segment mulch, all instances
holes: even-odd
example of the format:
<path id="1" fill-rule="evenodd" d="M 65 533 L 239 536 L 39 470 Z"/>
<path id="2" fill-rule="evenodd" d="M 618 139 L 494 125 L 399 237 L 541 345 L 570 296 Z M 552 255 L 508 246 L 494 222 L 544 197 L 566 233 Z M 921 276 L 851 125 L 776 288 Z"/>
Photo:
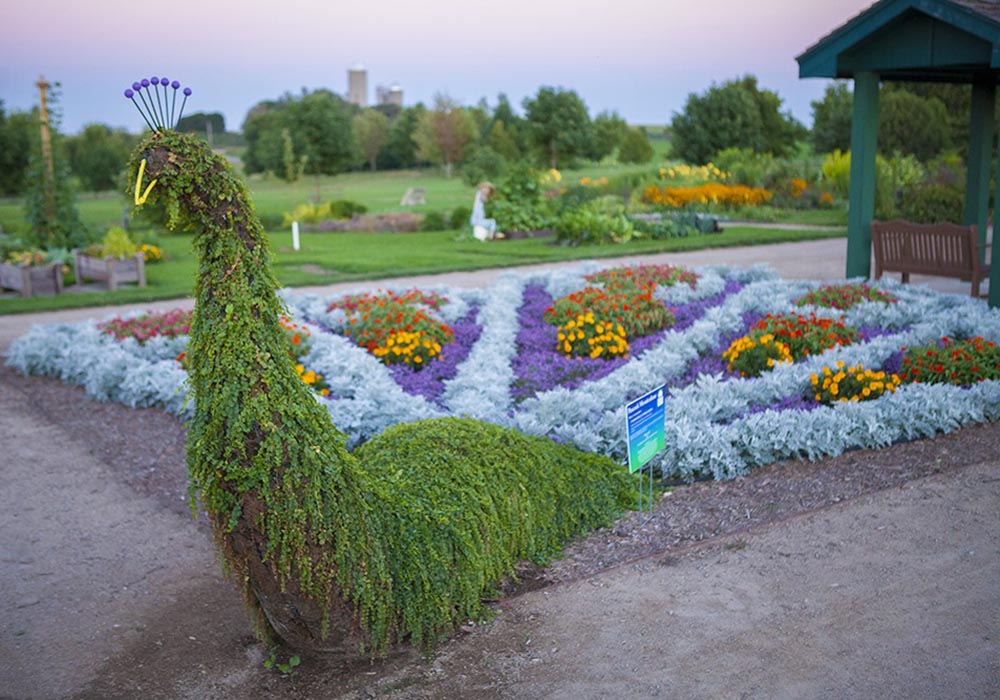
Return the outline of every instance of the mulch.
<path id="1" fill-rule="evenodd" d="M 598 530 L 568 545 L 562 557 L 543 569 L 527 565 L 519 572 L 520 582 L 502 587 L 507 594 L 515 594 L 557 583 L 584 578 L 631 561 L 658 556 L 664 561 L 700 542 L 735 537 L 750 530 L 888 488 L 897 488 L 915 479 L 996 459 L 1000 452 L 1000 422 L 971 426 L 932 438 L 901 443 L 877 450 L 856 450 L 818 461 L 791 460 L 756 469 L 747 476 L 724 482 L 708 481 L 679 486 L 662 495 L 650 512 L 628 514 L 612 526 Z M 81 389 L 50 378 L 24 377 L 4 366 L 0 368 L 0 380 L 30 397 L 30 405 L 44 417 L 90 447 L 90 451 L 111 469 L 115 477 L 142 496 L 152 497 L 166 510 L 188 515 L 186 467 L 186 430 L 177 418 L 158 409 L 136 409 L 93 401 Z M 201 515 L 198 526 L 208 527 L 206 519 Z"/>

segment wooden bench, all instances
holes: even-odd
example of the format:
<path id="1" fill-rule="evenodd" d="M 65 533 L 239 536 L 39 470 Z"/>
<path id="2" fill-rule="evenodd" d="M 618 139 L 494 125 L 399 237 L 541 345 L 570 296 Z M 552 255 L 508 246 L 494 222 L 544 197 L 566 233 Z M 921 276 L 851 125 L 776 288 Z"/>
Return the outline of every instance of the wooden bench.
<path id="1" fill-rule="evenodd" d="M 880 278 L 884 272 L 898 272 L 902 274 L 902 283 L 908 283 L 910 273 L 936 276 L 953 277 L 971 281 L 971 296 L 978 297 L 981 280 L 989 277 L 990 265 L 981 263 L 977 229 L 975 225 L 963 226 L 951 223 L 919 224 L 901 220 L 884 222 L 873 221 L 871 226 L 872 240 L 875 262 L 875 279 Z"/>

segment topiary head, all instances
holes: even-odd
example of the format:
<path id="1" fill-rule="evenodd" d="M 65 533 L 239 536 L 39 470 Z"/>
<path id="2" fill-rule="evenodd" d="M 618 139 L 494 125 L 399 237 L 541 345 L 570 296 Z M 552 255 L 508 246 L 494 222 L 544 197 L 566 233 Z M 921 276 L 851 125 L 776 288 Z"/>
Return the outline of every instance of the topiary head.
<path id="1" fill-rule="evenodd" d="M 233 202 L 246 200 L 245 189 L 233 173 L 227 161 L 213 152 L 205 141 L 199 138 L 169 130 L 153 132 L 141 142 L 130 161 L 129 170 L 129 191 L 137 207 L 142 207 L 148 218 L 171 229 L 202 231 L 212 227 L 206 224 L 225 218 L 225 211 Z"/>

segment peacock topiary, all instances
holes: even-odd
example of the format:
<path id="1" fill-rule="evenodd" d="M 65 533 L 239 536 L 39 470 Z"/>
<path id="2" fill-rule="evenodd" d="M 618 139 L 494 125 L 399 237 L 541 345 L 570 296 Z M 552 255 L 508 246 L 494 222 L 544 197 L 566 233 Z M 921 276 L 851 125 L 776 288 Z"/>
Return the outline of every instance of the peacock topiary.
<path id="1" fill-rule="evenodd" d="M 172 228 L 192 231 L 199 264 L 195 289 L 196 303 L 187 356 L 194 409 L 188 432 L 189 490 L 208 513 L 222 561 L 240 587 L 260 637 L 279 638 L 298 651 L 349 656 L 384 652 L 393 643 L 408 642 L 427 648 L 463 621 L 485 615 L 484 601 L 522 559 L 544 563 L 569 538 L 611 521 L 635 501 L 635 486 L 623 468 L 608 459 L 491 424 L 465 419 L 435 419 L 397 426 L 351 452 L 321 402 L 298 377 L 288 357 L 279 317 L 287 312 L 277 294 L 268 242 L 245 187 L 223 158 L 213 153 L 204 141 L 157 126 L 139 146 L 130 165 L 136 202 Z"/>

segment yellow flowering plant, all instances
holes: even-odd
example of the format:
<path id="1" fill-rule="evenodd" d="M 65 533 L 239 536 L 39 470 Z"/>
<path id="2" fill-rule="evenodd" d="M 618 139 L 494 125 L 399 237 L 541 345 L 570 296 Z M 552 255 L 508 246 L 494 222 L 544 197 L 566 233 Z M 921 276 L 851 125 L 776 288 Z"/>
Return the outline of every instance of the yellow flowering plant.
<path id="1" fill-rule="evenodd" d="M 154 263 L 162 261 L 164 258 L 163 252 L 158 246 L 144 243 L 139 246 L 138 251 L 139 252 L 143 253 L 145 262 L 148 263 Z"/>
<path id="2" fill-rule="evenodd" d="M 395 364 L 404 363 L 418 369 L 439 356 L 441 352 L 442 346 L 434 336 L 423 330 L 418 329 L 414 331 L 398 331 L 384 336 L 382 343 L 370 351 L 385 364 Z"/>
<path id="3" fill-rule="evenodd" d="M 418 370 L 426 366 L 428 362 L 439 357 L 442 347 L 454 342 L 454 329 L 430 315 L 448 300 L 435 293 L 414 289 L 406 292 L 381 291 L 347 296 L 330 305 L 329 310 L 342 309 L 347 315 L 347 327 L 342 331 L 358 345 L 365 348 L 385 364 L 405 363 Z"/>
<path id="4" fill-rule="evenodd" d="M 810 380 L 815 401 L 826 404 L 866 401 L 876 399 L 887 393 L 895 392 L 900 384 L 900 378 L 897 374 L 867 369 L 860 363 L 854 366 L 846 366 L 842 360 L 838 360 L 833 368 L 826 366 L 822 368 L 821 372 L 812 374 Z"/>
<path id="5" fill-rule="evenodd" d="M 323 396 L 330 396 L 330 390 L 322 375 L 315 372 L 304 365 L 302 358 L 308 353 L 311 342 L 311 333 L 306 325 L 296 323 L 286 316 L 280 316 L 279 323 L 286 335 L 288 342 L 288 353 L 293 362 L 297 374 L 304 383 Z"/>
<path id="6" fill-rule="evenodd" d="M 680 209 L 693 205 L 711 205 L 723 208 L 759 205 L 769 202 L 772 198 L 772 192 L 763 188 L 734 185 L 710 182 L 691 187 L 658 187 L 654 185 L 647 187 L 642 196 L 643 202 L 671 209 Z"/>
<path id="7" fill-rule="evenodd" d="M 625 330 L 622 324 L 610 321 L 603 321 L 590 312 L 581 314 L 559 326 L 557 335 L 558 349 L 568 357 L 584 357 L 609 359 L 628 357 L 629 347 Z"/>
<path id="8" fill-rule="evenodd" d="M 722 356 L 728 363 L 728 369 L 733 372 L 738 372 L 741 377 L 757 376 L 781 363 L 791 363 L 793 358 L 789 345 L 776 339 L 773 333 L 744 335 L 732 342 Z"/>

